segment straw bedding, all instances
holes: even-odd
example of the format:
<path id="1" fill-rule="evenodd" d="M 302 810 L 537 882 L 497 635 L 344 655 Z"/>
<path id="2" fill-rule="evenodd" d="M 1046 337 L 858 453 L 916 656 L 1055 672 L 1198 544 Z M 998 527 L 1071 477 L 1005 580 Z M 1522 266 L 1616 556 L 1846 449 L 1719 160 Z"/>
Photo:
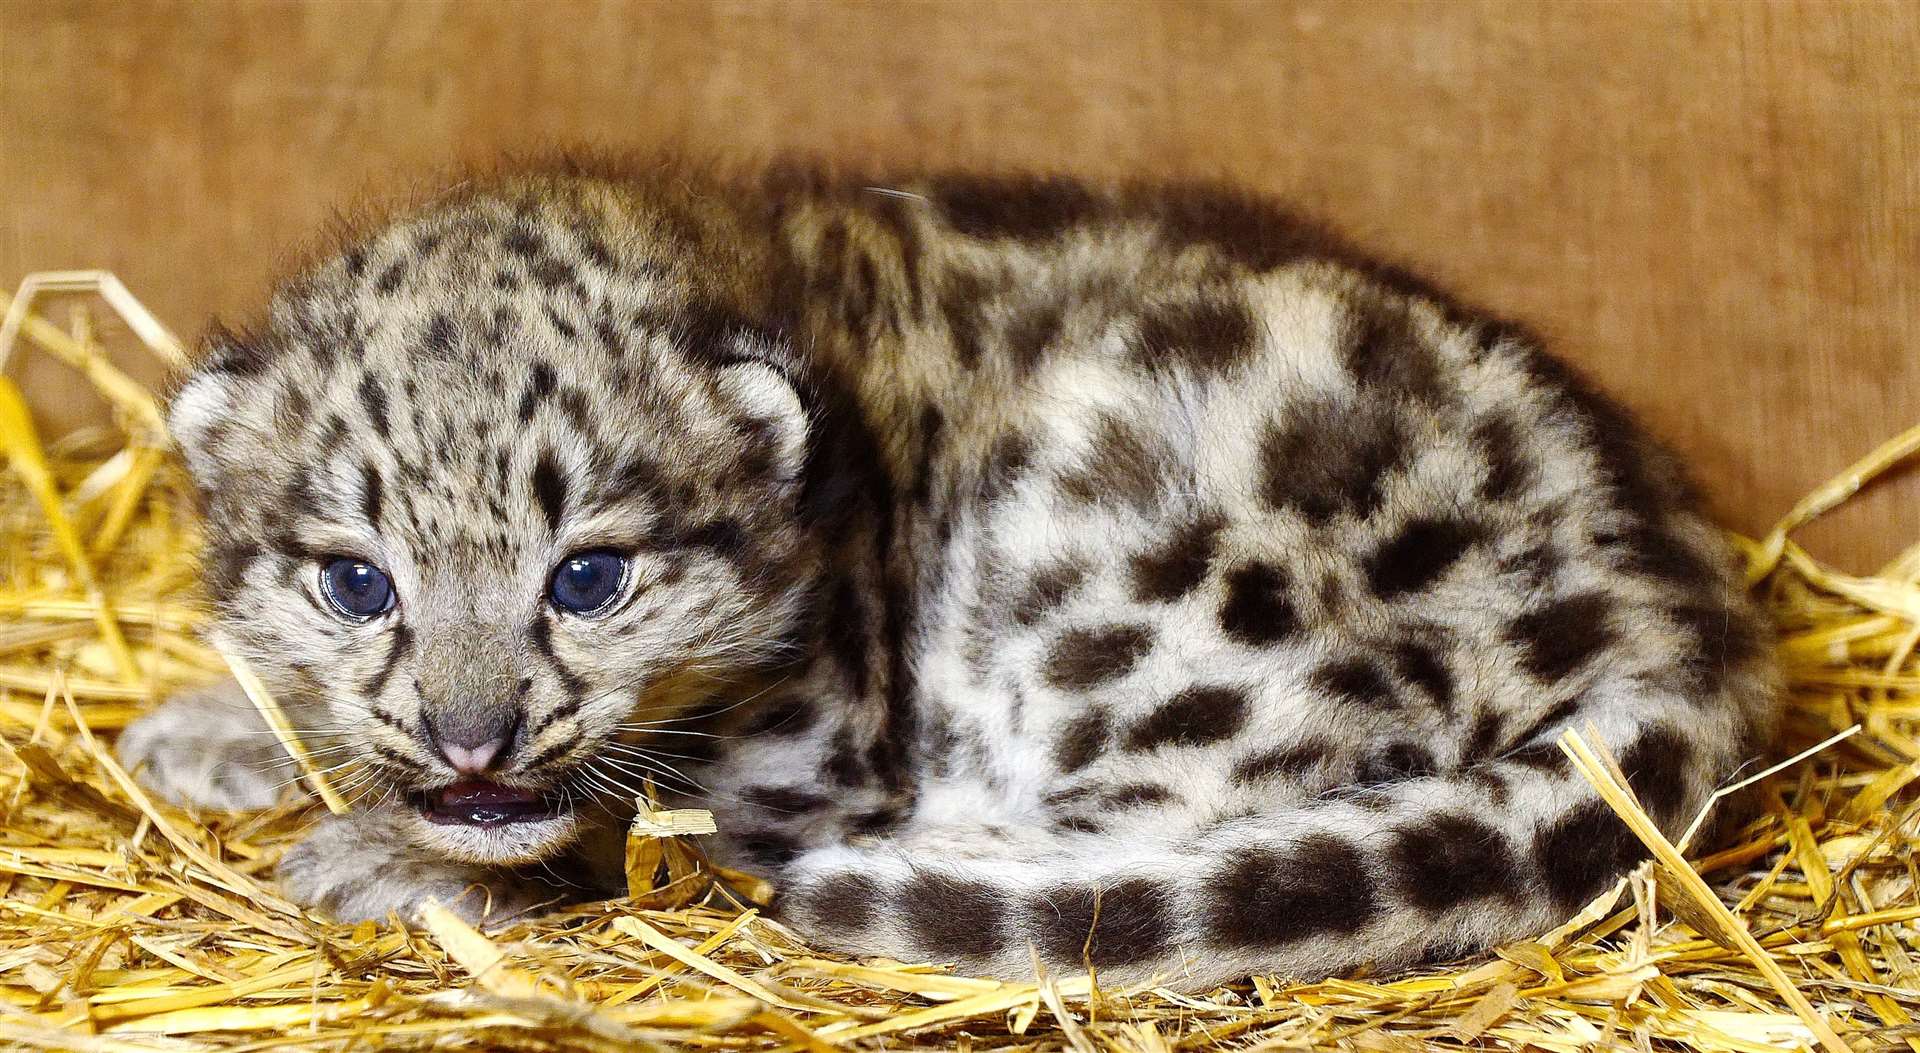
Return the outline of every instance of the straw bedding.
<path id="1" fill-rule="evenodd" d="M 1677 850 L 1654 831 L 1606 759 L 1572 736 L 1562 746 L 1657 857 L 1562 928 L 1480 959 L 1406 976 L 1353 976 L 1310 985 L 1263 977 L 1198 996 L 1107 988 L 1083 974 L 1007 984 L 954 975 L 937 964 L 855 963 L 816 953 L 753 906 L 767 891 L 748 880 L 718 881 L 700 865 L 697 836 L 651 837 L 700 826 L 700 814 L 665 814 L 629 846 L 633 899 L 572 909 L 486 936 L 439 911 L 408 927 L 331 925 L 288 904 L 269 881 L 274 860 L 322 804 L 247 816 L 189 815 L 154 802 L 113 760 L 109 741 L 139 710 L 180 687 L 227 674 L 227 663 L 195 638 L 195 528 L 182 471 L 166 451 L 156 398 L 108 364 L 83 313 L 65 327 L 18 309 L 0 337 L 0 354 L 53 354 L 85 373 L 115 409 L 119 425 L 40 442 L 16 387 L 0 379 L 0 440 L 12 468 L 0 480 L 0 1046 L 72 1050 L 314 1048 L 671 1049 L 1066 1049 L 1300 1048 L 1358 1050 L 1920 1050 L 1920 888 L 1913 784 L 1920 770 L 1920 544 L 1869 579 L 1832 572 L 1787 539 L 1789 533 L 1920 447 L 1920 427 L 1897 438 L 1796 507 L 1765 540 L 1738 540 L 1782 630 L 1780 650 L 1791 683 L 1780 765 L 1756 784 L 1761 815 L 1720 843 Z M 179 347 L 107 274 L 60 274 L 42 289 L 96 289 L 156 353 L 177 360 Z"/>

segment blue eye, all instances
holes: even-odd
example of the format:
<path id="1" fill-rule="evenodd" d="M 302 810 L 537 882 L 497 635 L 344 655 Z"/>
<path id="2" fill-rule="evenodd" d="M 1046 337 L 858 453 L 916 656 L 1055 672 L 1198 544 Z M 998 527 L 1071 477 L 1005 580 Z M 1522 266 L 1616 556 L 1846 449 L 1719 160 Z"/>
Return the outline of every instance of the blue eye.
<path id="1" fill-rule="evenodd" d="M 607 606 L 618 594 L 625 579 L 628 561 L 624 555 L 608 550 L 591 550 L 571 554 L 554 569 L 550 585 L 550 599 L 555 606 L 565 611 L 582 614 L 597 613 Z"/>
<path id="2" fill-rule="evenodd" d="M 384 612 L 393 606 L 394 594 L 391 582 L 385 572 L 369 563 L 351 558 L 334 558 L 326 563 L 321 572 L 322 589 L 333 606 L 349 618 L 366 619 Z"/>

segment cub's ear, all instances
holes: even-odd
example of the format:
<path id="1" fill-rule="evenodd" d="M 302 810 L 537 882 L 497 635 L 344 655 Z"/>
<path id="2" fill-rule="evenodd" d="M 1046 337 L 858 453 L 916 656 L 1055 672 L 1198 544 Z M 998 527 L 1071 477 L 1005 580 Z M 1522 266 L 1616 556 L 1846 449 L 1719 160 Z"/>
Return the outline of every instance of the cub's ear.
<path id="1" fill-rule="evenodd" d="M 798 480 L 804 466 L 811 427 L 805 405 L 793 380 L 779 367 L 757 358 L 742 358 L 720 368 L 716 378 L 720 390 L 738 409 L 749 423 L 748 430 L 755 442 L 764 444 L 769 462 L 767 472 L 784 483 Z"/>
<path id="2" fill-rule="evenodd" d="M 229 332 L 216 324 L 206 339 L 202 357 L 194 366 L 170 401 L 167 427 L 182 452 L 193 475 L 204 486 L 213 485 L 220 473 L 224 437 L 241 426 L 240 390 L 246 378 L 263 368 L 256 356 Z"/>

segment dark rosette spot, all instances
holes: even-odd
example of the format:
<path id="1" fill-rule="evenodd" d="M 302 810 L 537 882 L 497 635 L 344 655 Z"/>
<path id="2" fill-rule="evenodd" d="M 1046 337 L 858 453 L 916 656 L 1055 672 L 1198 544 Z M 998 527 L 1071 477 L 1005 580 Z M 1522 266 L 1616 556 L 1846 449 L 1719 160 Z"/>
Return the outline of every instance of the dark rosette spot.
<path id="1" fill-rule="evenodd" d="M 982 882 L 968 880 L 939 871 L 925 869 L 915 874 L 898 896 L 897 909 L 929 955 L 988 958 L 1000 950 L 1006 939 L 1006 906 L 1001 889 Z"/>
<path id="2" fill-rule="evenodd" d="M 1110 736 L 1109 717 L 1104 709 L 1097 707 L 1067 722 L 1054 746 L 1053 757 L 1062 772 L 1071 773 L 1087 766 L 1107 745 Z"/>
<path id="3" fill-rule="evenodd" d="M 1288 849 L 1238 849 L 1229 854 L 1207 884 L 1206 925 L 1216 943 L 1235 946 L 1273 946 L 1302 940 L 1324 933 L 1354 933 L 1373 921 L 1381 910 L 1365 860 L 1357 846 L 1330 834 L 1310 834 Z"/>
<path id="4" fill-rule="evenodd" d="M 1045 957 L 1052 962 L 1076 964 L 1085 962 L 1102 969 L 1136 963 L 1167 951 L 1176 931 L 1172 907 L 1174 891 L 1170 885 L 1146 879 L 1128 879 L 1103 890 L 1074 887 L 1057 888 L 1036 898 L 1030 906 L 1036 939 Z"/>
<path id="5" fill-rule="evenodd" d="M 1236 568 L 1226 575 L 1226 595 L 1219 612 L 1219 624 L 1230 639 L 1251 646 L 1265 646 L 1279 643 L 1291 637 L 1299 627 L 1299 617 L 1288 591 L 1288 579 L 1284 571 L 1270 564 L 1256 563 Z"/>
<path id="6" fill-rule="evenodd" d="M 1365 569 L 1370 588 L 1381 598 L 1388 599 L 1407 593 L 1423 590 L 1438 580 L 1464 554 L 1477 538 L 1478 530 L 1456 520 L 1423 518 L 1409 522 L 1395 537 L 1373 553 L 1366 563 Z"/>
<path id="7" fill-rule="evenodd" d="M 1588 592 L 1558 599 L 1516 618 L 1508 628 L 1507 639 L 1521 647 L 1521 663 L 1534 678 L 1546 682 L 1556 681 L 1578 670 L 1594 655 L 1611 645 L 1616 638 L 1609 620 L 1612 603 L 1603 593 Z"/>
<path id="8" fill-rule="evenodd" d="M 1392 687 L 1379 669 L 1366 659 L 1357 657 L 1332 661 L 1317 668 L 1310 679 L 1315 687 L 1341 700 L 1356 704 L 1374 707 L 1394 707 L 1399 704 Z"/>
<path id="9" fill-rule="evenodd" d="M 1128 730 L 1124 741 L 1125 749 L 1137 751 L 1148 750 L 1168 745 L 1200 745 L 1232 737 L 1244 725 L 1250 710 L 1250 703 L 1245 692 L 1233 688 L 1216 686 L 1201 686 L 1187 689 L 1163 704 Z"/>
<path id="10" fill-rule="evenodd" d="M 1409 450 L 1403 423 L 1392 409 L 1367 402 L 1356 403 L 1328 397 L 1299 403 L 1289 407 L 1261 438 L 1262 495 L 1269 506 L 1297 511 L 1311 523 L 1322 524 L 1343 512 L 1366 518 L 1379 506 L 1385 477 L 1402 466 Z"/>
<path id="11" fill-rule="evenodd" d="M 1084 690 L 1126 676 L 1150 649 L 1153 641 L 1152 631 L 1143 625 L 1111 625 L 1103 627 L 1074 629 L 1062 634 L 1054 643 L 1048 654 L 1042 671 L 1045 679 L 1053 687 L 1065 690 Z"/>
<path id="12" fill-rule="evenodd" d="M 1693 757 L 1692 745 L 1674 728 L 1665 724 L 1656 724 L 1645 729 L 1620 756 L 1620 766 L 1635 794 L 1652 816 L 1664 825 L 1678 821 L 1687 799 L 1687 776 Z"/>
<path id="13" fill-rule="evenodd" d="M 1224 371 L 1244 360 L 1252 349 L 1255 332 L 1254 320 L 1243 303 L 1217 300 L 1194 300 L 1159 307 L 1141 319 L 1133 348 L 1135 356 L 1145 366 L 1184 362 L 1212 371 Z"/>
<path id="14" fill-rule="evenodd" d="M 1580 804 L 1537 833 L 1533 845 L 1534 862 L 1558 908 L 1569 911 L 1579 908 L 1647 854 L 1622 821 L 1601 801 L 1593 799 Z"/>
<path id="15" fill-rule="evenodd" d="M 1140 601 L 1169 602 L 1180 599 L 1198 587 L 1205 578 L 1217 547 L 1223 523 L 1216 515 L 1196 519 L 1183 526 L 1161 544 L 1132 558 L 1131 567 L 1134 594 Z"/>
<path id="16" fill-rule="evenodd" d="M 1392 852 L 1402 894 L 1415 905 L 1428 910 L 1446 909 L 1475 898 L 1514 895 L 1520 886 L 1513 851 L 1506 838 L 1488 824 L 1467 815 L 1443 813 L 1394 830 Z"/>

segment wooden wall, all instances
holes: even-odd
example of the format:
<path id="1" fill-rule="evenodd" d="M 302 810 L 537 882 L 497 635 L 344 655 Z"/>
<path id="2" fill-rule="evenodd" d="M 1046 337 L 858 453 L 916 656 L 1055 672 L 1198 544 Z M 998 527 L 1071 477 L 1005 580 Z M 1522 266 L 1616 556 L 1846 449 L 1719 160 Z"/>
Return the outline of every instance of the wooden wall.
<path id="1" fill-rule="evenodd" d="M 1818 482 L 1920 414 L 1920 3 L 1327 3 L 1151 2 L 735 3 L 543 2 L 77 3 L 0 0 L 0 284 L 35 268 L 110 267 L 186 336 L 216 313 L 247 314 L 287 250 L 356 196 L 450 162 L 554 143 L 678 144 L 739 155 L 793 148 L 868 163 L 1040 168 L 1102 176 L 1227 177 L 1289 198 L 1476 300 L 1536 325 L 1694 461 L 1730 525 L 1757 531 Z M 1817 550 L 1863 570 L 1920 536 L 1920 490 L 1910 475 L 1809 534 Z M 48 414 L 61 414 L 55 380 L 31 377 Z"/>

